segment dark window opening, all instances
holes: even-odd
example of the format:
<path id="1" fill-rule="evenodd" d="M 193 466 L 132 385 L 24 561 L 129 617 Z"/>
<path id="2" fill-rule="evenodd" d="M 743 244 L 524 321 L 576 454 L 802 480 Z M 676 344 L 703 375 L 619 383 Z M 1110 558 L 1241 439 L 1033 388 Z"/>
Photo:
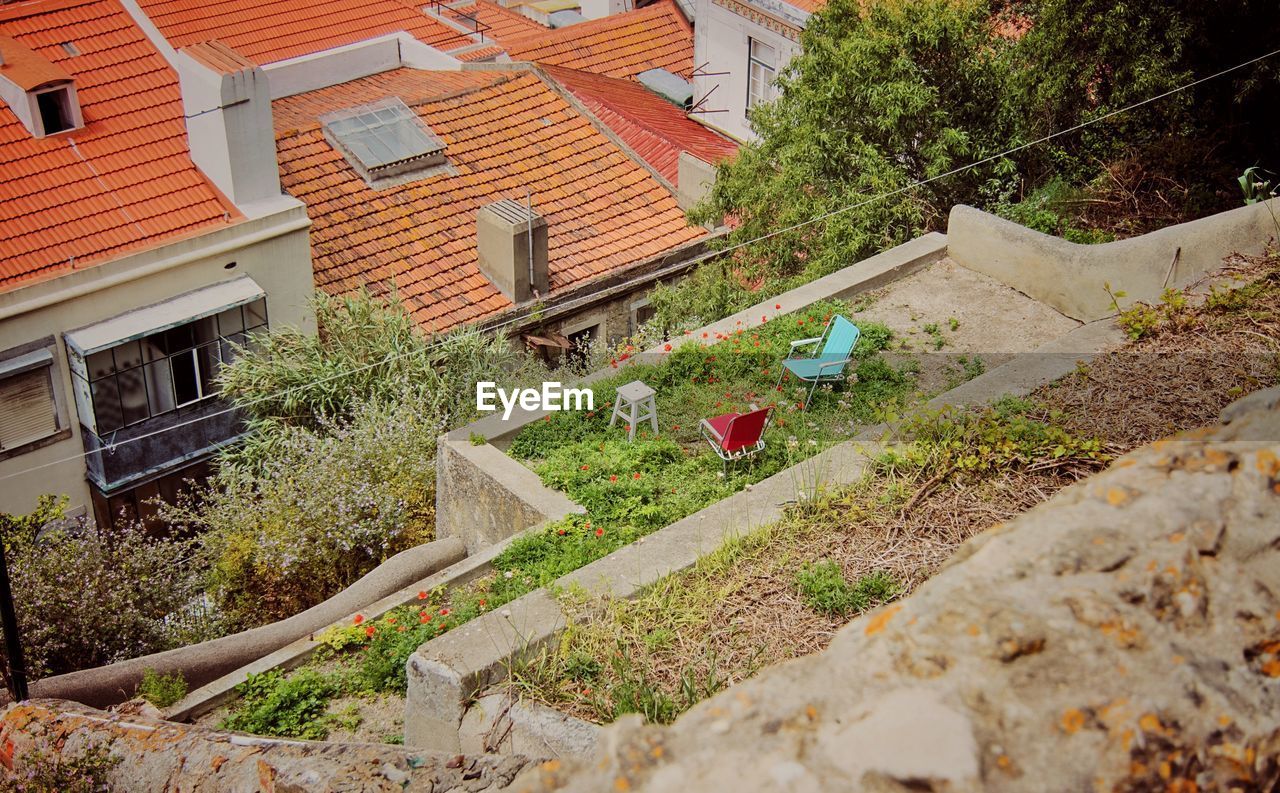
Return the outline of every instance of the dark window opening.
<path id="1" fill-rule="evenodd" d="M 561 357 L 561 364 L 580 369 L 586 367 L 589 361 L 592 343 L 598 338 L 600 325 L 595 325 L 567 335 L 571 346 Z"/>
<path id="2" fill-rule="evenodd" d="M 36 98 L 41 120 L 44 135 L 49 135 L 68 130 L 74 128 L 73 115 L 71 111 L 69 91 L 65 89 L 58 89 L 37 94 Z"/>

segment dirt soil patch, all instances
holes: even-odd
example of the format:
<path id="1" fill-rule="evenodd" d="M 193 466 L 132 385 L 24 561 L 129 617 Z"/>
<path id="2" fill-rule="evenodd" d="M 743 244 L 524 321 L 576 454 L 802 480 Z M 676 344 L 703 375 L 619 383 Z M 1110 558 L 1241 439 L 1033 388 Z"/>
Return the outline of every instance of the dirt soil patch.
<path id="1" fill-rule="evenodd" d="M 994 368 L 1018 353 L 1030 352 L 1072 330 L 1082 324 L 988 276 L 964 267 L 946 258 L 930 267 L 857 299 L 853 321 L 869 320 L 883 323 L 895 332 L 895 350 L 915 355 L 920 364 L 919 389 L 926 394 L 937 394 L 974 375 L 974 369 L 965 370 L 976 357 L 984 370 Z"/>

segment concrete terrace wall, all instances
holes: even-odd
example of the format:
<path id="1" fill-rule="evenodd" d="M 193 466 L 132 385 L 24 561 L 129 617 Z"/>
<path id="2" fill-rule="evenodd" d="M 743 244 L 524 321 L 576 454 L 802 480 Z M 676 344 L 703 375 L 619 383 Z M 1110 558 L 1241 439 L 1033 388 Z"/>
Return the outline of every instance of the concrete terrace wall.
<path id="1" fill-rule="evenodd" d="M 31 685 L 31 696 L 74 700 L 95 707 L 105 707 L 132 698 L 145 669 L 152 669 L 162 674 L 181 674 L 190 687 L 198 687 L 338 620 L 360 608 L 463 558 L 464 550 L 459 540 L 438 540 L 399 553 L 332 598 L 290 618 L 221 638 L 99 667 L 42 679 Z"/>
<path id="2" fill-rule="evenodd" d="M 1156 302 L 1165 288 L 1186 285 L 1219 266 L 1224 256 L 1233 252 L 1259 253 L 1267 238 L 1279 235 L 1280 198 L 1248 206 L 1158 230 L 1138 237 L 1097 245 L 1080 245 L 1049 236 L 968 206 L 958 205 L 951 210 L 948 228 L 949 257 L 959 264 L 992 277 L 1076 319 L 1090 322 L 1114 313 L 1104 284 L 1128 294 L 1120 303 L 1125 307 L 1138 300 Z"/>

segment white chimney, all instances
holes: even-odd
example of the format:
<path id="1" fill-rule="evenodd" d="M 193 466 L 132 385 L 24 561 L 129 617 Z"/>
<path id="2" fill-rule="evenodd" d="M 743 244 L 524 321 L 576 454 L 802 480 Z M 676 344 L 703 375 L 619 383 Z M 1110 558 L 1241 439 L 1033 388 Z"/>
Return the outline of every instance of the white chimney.
<path id="1" fill-rule="evenodd" d="M 265 72 L 222 43 L 211 41 L 191 45 L 178 51 L 173 63 L 179 74 L 191 154 L 197 166 L 248 216 L 254 213 L 245 206 L 261 200 L 280 198 L 280 190 L 269 86 Z"/>
<path id="2" fill-rule="evenodd" d="M 548 235 L 546 221 L 524 204 L 504 198 L 477 211 L 477 251 L 480 270 L 500 291 L 515 303 L 522 303 L 536 296 L 545 296 L 549 291 L 548 268 Z"/>

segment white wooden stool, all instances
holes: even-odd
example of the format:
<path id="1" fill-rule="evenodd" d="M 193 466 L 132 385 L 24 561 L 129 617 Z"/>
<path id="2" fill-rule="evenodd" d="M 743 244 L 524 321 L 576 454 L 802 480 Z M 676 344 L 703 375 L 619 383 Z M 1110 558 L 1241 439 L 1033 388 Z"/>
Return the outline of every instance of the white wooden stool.
<path id="1" fill-rule="evenodd" d="M 628 424 L 628 442 L 633 441 L 638 423 L 648 419 L 655 435 L 658 431 L 655 390 L 640 381 L 634 381 L 618 388 L 609 425 L 611 428 L 620 417 Z"/>

